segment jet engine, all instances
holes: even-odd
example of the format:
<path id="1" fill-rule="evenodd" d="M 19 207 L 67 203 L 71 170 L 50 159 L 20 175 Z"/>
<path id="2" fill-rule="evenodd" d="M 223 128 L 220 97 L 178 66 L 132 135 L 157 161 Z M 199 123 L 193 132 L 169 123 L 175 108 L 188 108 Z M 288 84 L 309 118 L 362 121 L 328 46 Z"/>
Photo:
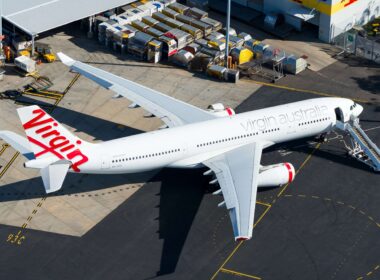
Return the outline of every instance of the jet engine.
<path id="1" fill-rule="evenodd" d="M 259 172 L 258 183 L 258 187 L 273 187 L 283 185 L 289 183 L 293 181 L 295 177 L 295 170 L 292 164 L 288 163 L 280 163 L 278 164 L 277 164 L 266 166 L 261 167 Z"/>
<path id="2" fill-rule="evenodd" d="M 232 108 L 228 107 L 223 107 L 225 106 L 221 103 L 217 103 L 208 106 L 207 110 L 213 113 L 218 116 L 222 117 L 235 115 L 235 111 Z"/>

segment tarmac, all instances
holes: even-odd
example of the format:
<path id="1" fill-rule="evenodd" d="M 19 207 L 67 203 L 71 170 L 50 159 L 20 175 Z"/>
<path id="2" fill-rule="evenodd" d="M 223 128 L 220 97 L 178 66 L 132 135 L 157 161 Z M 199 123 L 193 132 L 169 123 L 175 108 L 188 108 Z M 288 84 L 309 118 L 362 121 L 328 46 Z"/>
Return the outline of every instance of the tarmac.
<path id="1" fill-rule="evenodd" d="M 23 159 L 12 148 L 0 143 L 0 279 L 263 279 L 380 279 L 380 235 L 379 176 L 364 165 L 347 156 L 343 142 L 348 138 L 332 132 L 327 143 L 320 144 L 311 139 L 305 139 L 272 147 L 263 153 L 262 165 L 291 161 L 297 171 L 295 182 L 280 188 L 259 190 L 256 211 L 253 239 L 243 242 L 234 242 L 232 230 L 226 209 L 216 207 L 223 197 L 211 195 L 214 190 L 208 183 L 211 177 L 202 176 L 203 170 L 186 170 L 166 169 L 143 174 L 102 176 L 69 174 L 62 192 L 45 196 L 37 171 L 22 168 Z M 341 96 L 355 99 L 365 107 L 360 122 L 374 143 L 380 143 L 380 127 L 379 68 L 357 59 L 340 59 L 316 72 L 308 70 L 297 76 L 288 76 L 273 85 L 262 80 L 241 80 L 237 85 L 220 82 L 163 64 L 154 66 L 131 59 L 125 60 L 82 36 L 59 31 L 43 39 L 53 45 L 55 51 L 64 50 L 67 54 L 161 91 L 202 108 L 219 101 L 236 108 L 237 113 L 320 96 Z M 52 110 L 52 115 L 79 136 L 89 141 L 102 141 L 155 129 L 161 125 L 157 119 L 144 117 L 143 109 L 128 109 L 129 101 L 122 99 L 112 99 L 112 94 L 84 78 L 69 72 L 61 62 L 41 66 L 40 72 L 52 78 L 55 90 L 62 93 L 54 98 L 26 95 L 16 103 L 11 100 L 0 100 L 1 128 L 23 133 L 15 110 L 19 106 L 37 102 Z M 16 75 L 6 77 L 4 85 L 11 89 L 29 81 Z"/>

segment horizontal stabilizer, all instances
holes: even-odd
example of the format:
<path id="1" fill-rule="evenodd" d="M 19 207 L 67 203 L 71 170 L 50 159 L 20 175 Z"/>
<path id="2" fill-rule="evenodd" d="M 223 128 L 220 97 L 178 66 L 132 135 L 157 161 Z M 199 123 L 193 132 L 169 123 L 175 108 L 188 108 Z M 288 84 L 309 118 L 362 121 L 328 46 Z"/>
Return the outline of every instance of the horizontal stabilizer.
<path id="1" fill-rule="evenodd" d="M 9 131 L 0 131 L 0 139 L 2 139 L 10 145 L 16 150 L 25 156 L 26 158 L 30 160 L 34 159 L 34 154 L 32 150 L 31 151 L 31 146 L 29 142 L 26 138 L 19 135 L 13 132 Z"/>
<path id="2" fill-rule="evenodd" d="M 41 175 L 46 192 L 47 193 L 55 192 L 56 191 L 60 190 L 62 186 L 67 173 L 70 167 L 71 163 L 70 161 L 66 160 L 59 160 L 54 163 L 46 167 L 41 169 Z"/>

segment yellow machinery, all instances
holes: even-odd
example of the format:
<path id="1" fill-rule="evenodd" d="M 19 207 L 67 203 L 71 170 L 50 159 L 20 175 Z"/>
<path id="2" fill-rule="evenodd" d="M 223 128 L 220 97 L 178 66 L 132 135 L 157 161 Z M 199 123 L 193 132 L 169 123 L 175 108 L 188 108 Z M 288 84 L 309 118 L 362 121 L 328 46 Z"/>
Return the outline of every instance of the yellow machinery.
<path id="1" fill-rule="evenodd" d="M 50 63 L 55 61 L 56 60 L 56 56 L 55 55 L 52 51 L 52 49 L 49 44 L 39 43 L 37 42 L 35 45 L 35 50 L 45 61 Z"/>

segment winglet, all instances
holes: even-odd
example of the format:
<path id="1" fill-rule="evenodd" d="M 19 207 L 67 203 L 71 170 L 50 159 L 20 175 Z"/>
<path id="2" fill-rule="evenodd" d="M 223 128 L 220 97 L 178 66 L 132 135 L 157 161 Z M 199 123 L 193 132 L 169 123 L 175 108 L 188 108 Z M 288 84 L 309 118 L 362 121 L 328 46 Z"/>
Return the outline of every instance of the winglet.
<path id="1" fill-rule="evenodd" d="M 71 66 L 75 63 L 75 60 L 74 60 L 68 56 L 61 52 L 58 52 L 57 54 L 61 61 L 61 62 L 70 67 Z"/>

